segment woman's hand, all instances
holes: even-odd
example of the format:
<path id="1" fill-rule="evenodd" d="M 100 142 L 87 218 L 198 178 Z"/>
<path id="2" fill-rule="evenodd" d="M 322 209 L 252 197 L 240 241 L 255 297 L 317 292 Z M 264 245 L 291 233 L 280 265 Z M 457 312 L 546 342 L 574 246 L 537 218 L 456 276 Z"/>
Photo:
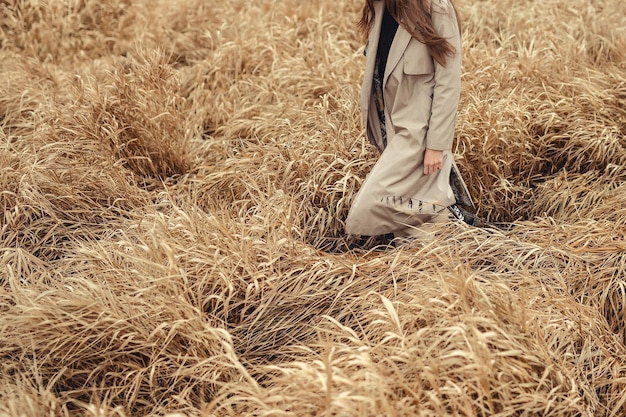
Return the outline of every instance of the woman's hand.
<path id="1" fill-rule="evenodd" d="M 426 149 L 424 156 L 424 174 L 429 175 L 438 172 L 442 168 L 443 158 L 443 151 L 434 150 L 430 149 Z"/>

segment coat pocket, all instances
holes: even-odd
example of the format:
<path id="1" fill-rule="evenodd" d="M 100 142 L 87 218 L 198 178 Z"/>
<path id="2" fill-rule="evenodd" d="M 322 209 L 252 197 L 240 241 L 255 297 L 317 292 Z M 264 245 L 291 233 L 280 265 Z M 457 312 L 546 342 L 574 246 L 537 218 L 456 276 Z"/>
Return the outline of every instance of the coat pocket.
<path id="1" fill-rule="evenodd" d="M 403 59 L 403 73 L 410 75 L 415 75 L 430 74 L 434 72 L 433 60 L 428 51 L 426 45 L 420 42 L 415 39 L 411 39 L 405 51 Z"/>

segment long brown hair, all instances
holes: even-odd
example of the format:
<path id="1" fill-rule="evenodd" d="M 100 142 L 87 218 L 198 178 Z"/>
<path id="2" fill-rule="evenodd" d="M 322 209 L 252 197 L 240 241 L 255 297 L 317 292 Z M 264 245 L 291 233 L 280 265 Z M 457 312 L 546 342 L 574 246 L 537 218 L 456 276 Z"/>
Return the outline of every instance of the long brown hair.
<path id="1" fill-rule="evenodd" d="M 415 38 L 426 45 L 431 56 L 440 64 L 445 66 L 446 62 L 446 57 L 452 55 L 456 52 L 454 46 L 446 39 L 440 36 L 434 27 L 431 14 L 430 7 L 432 0 L 366 0 L 358 26 L 364 39 L 367 40 L 374 18 L 374 1 L 384 1 L 386 7 L 393 18 L 398 22 Z M 452 5 L 459 28 L 461 27 L 458 15 L 451 0 L 449 0 Z M 412 25 L 407 26 L 405 22 L 411 22 Z"/>

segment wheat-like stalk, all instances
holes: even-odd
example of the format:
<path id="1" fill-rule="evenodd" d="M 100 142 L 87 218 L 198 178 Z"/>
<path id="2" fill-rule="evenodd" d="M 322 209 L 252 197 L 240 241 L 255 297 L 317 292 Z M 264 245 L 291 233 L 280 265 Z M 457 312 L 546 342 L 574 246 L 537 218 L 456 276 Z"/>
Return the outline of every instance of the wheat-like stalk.
<path id="1" fill-rule="evenodd" d="M 455 223 L 433 225 L 434 239 L 389 246 L 374 238 L 359 248 L 343 231 L 349 205 L 378 156 L 364 136 L 357 102 L 364 63 L 363 46 L 355 27 L 363 4 L 341 0 L 229 2 L 121 0 L 0 1 L 0 281 L 0 415 L 13 416 L 531 416 L 623 416 L 626 412 L 626 243 L 625 174 L 626 120 L 626 5 L 622 0 L 456 1 L 463 22 L 464 68 L 455 145 L 458 164 L 487 228 L 474 228 Z"/>

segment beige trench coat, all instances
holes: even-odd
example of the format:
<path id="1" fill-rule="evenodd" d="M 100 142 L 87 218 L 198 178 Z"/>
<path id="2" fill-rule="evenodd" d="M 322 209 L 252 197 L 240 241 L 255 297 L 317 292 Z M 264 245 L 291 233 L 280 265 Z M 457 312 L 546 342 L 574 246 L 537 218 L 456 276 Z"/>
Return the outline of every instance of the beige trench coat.
<path id="1" fill-rule="evenodd" d="M 454 56 L 448 57 L 445 68 L 433 60 L 424 44 L 416 40 L 400 25 L 391 46 L 383 81 L 386 123 L 388 144 L 384 146 L 372 88 L 373 76 L 384 5 L 383 1 L 375 2 L 375 19 L 370 34 L 366 53 L 368 57 L 363 80 L 360 103 L 363 121 L 368 139 L 380 150 L 381 156 L 364 182 L 353 202 L 346 220 L 346 232 L 350 234 L 374 236 L 393 232 L 400 236 L 408 236 L 419 233 L 419 226 L 426 222 L 447 220 L 449 214 L 447 207 L 455 203 L 455 197 L 450 184 L 450 174 L 453 169 L 458 174 L 452 152 L 455 124 L 460 92 L 461 62 L 461 39 L 454 11 L 448 0 L 432 0 L 432 17 L 434 25 L 440 36 L 447 38 L 457 52 Z M 436 174 L 424 175 L 423 159 L 426 148 L 443 151 L 443 167 Z M 464 182 L 463 190 L 468 195 Z"/>

